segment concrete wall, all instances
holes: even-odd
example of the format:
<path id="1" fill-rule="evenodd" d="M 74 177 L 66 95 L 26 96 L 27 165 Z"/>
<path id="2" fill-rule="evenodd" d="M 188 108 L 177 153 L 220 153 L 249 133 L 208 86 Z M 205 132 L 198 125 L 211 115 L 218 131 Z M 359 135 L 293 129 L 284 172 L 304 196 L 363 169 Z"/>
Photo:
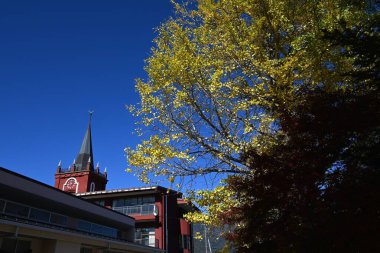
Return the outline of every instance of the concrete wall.
<path id="1" fill-rule="evenodd" d="M 66 253 L 70 252 L 71 253 L 80 253 L 80 250 L 81 246 L 79 243 L 64 241 L 58 241 L 56 242 L 55 253 Z"/>

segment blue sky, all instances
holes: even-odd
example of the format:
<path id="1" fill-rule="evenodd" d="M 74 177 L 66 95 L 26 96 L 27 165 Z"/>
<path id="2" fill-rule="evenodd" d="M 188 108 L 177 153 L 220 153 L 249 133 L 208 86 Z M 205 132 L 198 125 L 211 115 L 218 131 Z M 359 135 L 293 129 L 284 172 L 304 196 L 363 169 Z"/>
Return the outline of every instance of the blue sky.
<path id="1" fill-rule="evenodd" d="M 145 59 L 149 56 L 155 34 L 153 29 L 173 15 L 173 8 L 169 0 L 154 1 L 150 0 L 127 1 L 119 0 L 87 0 L 27 1 L 5 0 L 0 2 L 0 166 L 48 184 L 52 186 L 57 165 L 61 159 L 64 168 L 69 167 L 78 152 L 88 123 L 88 111 L 93 109 L 92 133 L 95 162 L 100 162 L 101 169 L 107 166 L 109 178 L 108 189 L 141 185 L 133 175 L 124 172 L 127 165 L 123 150 L 127 146 L 135 146 L 140 139 L 133 132 L 135 120 L 125 108 L 126 104 L 138 103 L 138 95 L 134 90 L 135 78 L 147 78 L 143 68 Z"/>

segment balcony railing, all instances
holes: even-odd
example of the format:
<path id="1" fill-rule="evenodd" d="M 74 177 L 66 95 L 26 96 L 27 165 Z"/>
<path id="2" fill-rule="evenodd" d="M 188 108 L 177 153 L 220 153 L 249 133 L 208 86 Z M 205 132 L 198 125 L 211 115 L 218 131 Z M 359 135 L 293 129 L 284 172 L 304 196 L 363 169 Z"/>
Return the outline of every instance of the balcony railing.
<path id="1" fill-rule="evenodd" d="M 128 206 L 118 207 L 113 207 L 113 210 L 120 212 L 126 215 L 136 215 L 140 216 L 149 215 L 153 215 L 157 216 L 158 214 L 158 209 L 156 205 L 152 204 L 147 204 L 143 205 Z"/>
<path id="2" fill-rule="evenodd" d="M 79 233 L 84 233 L 92 236 L 108 238 L 125 241 L 127 241 L 117 236 L 118 232 L 118 229 L 94 223 L 84 220 L 79 219 L 77 224 L 71 221 L 78 220 L 75 218 L 71 217 L 52 212 L 16 202 L 11 201 L 3 199 L 0 199 L 0 219 L 21 222 L 26 224 L 30 224 L 38 226 L 52 228 L 67 231 Z"/>

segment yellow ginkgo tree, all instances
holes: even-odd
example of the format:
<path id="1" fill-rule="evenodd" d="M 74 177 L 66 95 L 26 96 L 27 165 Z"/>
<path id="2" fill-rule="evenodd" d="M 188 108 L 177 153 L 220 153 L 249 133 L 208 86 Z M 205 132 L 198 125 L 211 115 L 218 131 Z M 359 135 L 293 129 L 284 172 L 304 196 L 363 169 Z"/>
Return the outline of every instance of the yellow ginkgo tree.
<path id="1" fill-rule="evenodd" d="M 343 57 L 341 52 L 348 49 L 323 39 L 325 33 L 342 29 L 342 22 L 348 27 L 354 27 L 366 19 L 365 4 L 359 1 L 327 0 L 323 1 L 275 0 L 200 0 L 183 4 L 173 3 L 176 9 L 176 15 L 160 26 L 150 56 L 146 61 L 147 80 L 137 80 L 136 88 L 141 98 L 140 104 L 128 107 L 139 120 L 143 141 L 134 148 L 126 148 L 129 169 L 147 183 L 158 177 L 167 179 L 172 183 L 184 183 L 183 178 L 217 174 L 227 177 L 231 175 L 252 175 L 256 169 L 252 165 L 256 157 L 270 154 L 277 146 L 287 144 L 287 134 L 279 122 L 279 112 L 290 112 L 307 100 L 302 91 L 317 89 L 322 86 L 329 92 L 350 90 L 351 77 L 343 74 L 354 69 L 354 57 Z M 223 183 L 214 189 L 204 189 L 191 195 L 207 210 L 204 214 L 189 214 L 187 218 L 213 224 L 221 223 L 217 215 L 239 205 L 239 200 L 234 192 Z"/>

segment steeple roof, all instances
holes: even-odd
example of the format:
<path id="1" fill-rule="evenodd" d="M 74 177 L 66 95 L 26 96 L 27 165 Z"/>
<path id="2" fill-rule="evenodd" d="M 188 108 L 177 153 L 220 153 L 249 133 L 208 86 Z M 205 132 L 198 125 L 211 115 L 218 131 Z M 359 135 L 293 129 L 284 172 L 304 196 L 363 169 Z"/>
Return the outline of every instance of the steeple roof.
<path id="1" fill-rule="evenodd" d="M 92 112 L 90 112 L 89 121 L 89 123 L 79 152 L 75 160 L 76 171 L 77 170 L 86 170 L 87 168 L 88 163 L 90 162 L 90 170 L 94 171 L 93 153 L 92 148 L 91 127 L 91 122 Z"/>

